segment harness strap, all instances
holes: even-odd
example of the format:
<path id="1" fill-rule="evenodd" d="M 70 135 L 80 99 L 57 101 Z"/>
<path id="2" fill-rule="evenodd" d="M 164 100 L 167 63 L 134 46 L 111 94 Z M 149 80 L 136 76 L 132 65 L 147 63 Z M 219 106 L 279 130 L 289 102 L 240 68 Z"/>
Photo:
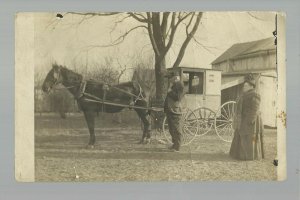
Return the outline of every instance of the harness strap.
<path id="1" fill-rule="evenodd" d="M 139 89 L 139 93 L 137 97 L 134 101 L 135 104 L 138 100 L 142 100 L 145 99 L 145 98 L 142 93 L 143 93 L 142 90 L 142 89 L 139 83 L 138 82 Z"/>
<path id="2" fill-rule="evenodd" d="M 139 97 L 142 96 L 143 98 L 143 95 L 141 93 L 142 90 L 140 85 L 139 84 L 140 90 L 140 94 L 138 95 L 133 94 L 129 92 L 128 92 L 125 90 L 109 84 L 102 82 L 101 83 L 105 85 L 106 85 L 110 88 L 112 88 L 121 92 L 130 96 L 132 96 L 138 98 L 138 100 L 143 100 Z M 89 80 L 89 82 L 91 82 L 93 84 L 98 84 L 99 82 L 93 80 Z"/>
<path id="3" fill-rule="evenodd" d="M 76 95 L 76 99 L 78 99 L 84 95 L 86 87 L 87 82 L 86 81 L 82 81 L 80 85 L 80 87 L 78 91 L 78 94 Z"/>
<path id="4" fill-rule="evenodd" d="M 132 96 L 138 98 L 140 97 L 136 95 L 126 91 L 117 87 L 109 85 L 109 87 L 110 87 L 117 90 L 130 96 Z"/>
<path id="5" fill-rule="evenodd" d="M 107 90 L 110 88 L 106 87 L 108 86 L 104 84 L 103 87 L 103 100 L 102 98 L 103 101 L 104 103 L 105 102 L 106 98 Z M 103 103 L 102 106 L 102 112 L 104 112 L 105 106 L 104 108 L 105 104 Z"/>
<path id="6" fill-rule="evenodd" d="M 134 106 L 130 106 L 122 104 L 111 102 L 105 101 L 102 99 L 96 96 L 92 95 L 88 93 L 84 93 L 84 95 L 87 97 L 91 97 L 89 98 L 85 98 L 84 100 L 88 102 L 92 102 L 97 103 L 109 105 L 120 107 L 128 108 L 130 107 L 136 109 L 146 110 L 150 110 L 158 112 L 162 112 L 163 110 L 163 108 L 153 107 Z"/>

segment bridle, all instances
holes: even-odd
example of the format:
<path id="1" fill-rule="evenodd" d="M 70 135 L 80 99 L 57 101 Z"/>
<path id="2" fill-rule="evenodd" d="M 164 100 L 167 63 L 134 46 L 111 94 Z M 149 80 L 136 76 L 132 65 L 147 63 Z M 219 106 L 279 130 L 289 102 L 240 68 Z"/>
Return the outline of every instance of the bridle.
<path id="1" fill-rule="evenodd" d="M 62 83 L 61 78 L 61 74 L 59 69 L 59 72 L 54 71 L 53 74 L 54 82 L 53 86 L 57 86 L 57 85 Z M 75 85 L 67 86 L 65 86 L 62 88 L 53 87 L 54 90 L 57 90 L 68 89 L 76 87 L 81 84 L 81 81 L 77 81 L 76 83 L 75 81 Z"/>

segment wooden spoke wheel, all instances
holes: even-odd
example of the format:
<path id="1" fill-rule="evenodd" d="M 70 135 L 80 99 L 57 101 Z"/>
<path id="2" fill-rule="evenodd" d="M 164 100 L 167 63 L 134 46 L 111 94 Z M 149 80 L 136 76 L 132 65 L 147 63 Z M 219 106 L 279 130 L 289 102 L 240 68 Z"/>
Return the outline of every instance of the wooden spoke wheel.
<path id="1" fill-rule="evenodd" d="M 189 145 L 195 138 L 197 134 L 198 130 L 198 121 L 197 116 L 194 112 L 189 110 L 183 117 L 184 118 L 182 135 L 181 138 L 181 142 L 182 146 Z M 167 141 L 167 142 L 171 144 L 172 143 L 172 139 L 169 131 L 169 127 L 168 122 L 166 117 L 165 116 L 163 123 L 163 131 L 165 138 Z"/>
<path id="2" fill-rule="evenodd" d="M 215 116 L 215 112 L 208 108 L 202 107 L 193 111 L 194 114 L 196 115 L 198 124 L 198 129 L 197 136 L 202 136 L 206 134 L 212 130 L 214 126 Z"/>
<path id="3" fill-rule="evenodd" d="M 234 101 L 230 101 L 225 103 L 220 107 L 215 116 L 215 130 L 220 139 L 226 142 L 232 142 L 233 136 L 234 136 L 233 121 L 236 109 L 236 102 Z"/>

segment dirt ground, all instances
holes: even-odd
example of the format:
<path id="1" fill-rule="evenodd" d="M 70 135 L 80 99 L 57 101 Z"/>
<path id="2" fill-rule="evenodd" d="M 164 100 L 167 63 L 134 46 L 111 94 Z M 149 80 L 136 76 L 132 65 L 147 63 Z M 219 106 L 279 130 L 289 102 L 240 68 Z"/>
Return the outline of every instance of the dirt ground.
<path id="1" fill-rule="evenodd" d="M 259 181 L 276 180 L 276 168 L 273 164 L 273 160 L 276 156 L 276 130 L 272 129 L 266 129 L 264 138 L 265 146 L 265 159 L 256 161 L 237 161 L 230 158 L 228 154 L 231 143 L 222 142 L 213 131 L 204 136 L 196 138 L 191 145 L 183 147 L 180 153 L 171 152 L 167 149 L 168 145 L 158 141 L 164 137 L 157 134 L 156 139 L 151 140 L 151 144 L 137 144 L 141 136 L 140 123 L 138 119 L 127 119 L 123 117 L 121 122 L 117 122 L 114 115 L 107 116 L 100 114 L 96 122 L 96 135 L 97 141 L 94 149 L 85 149 L 89 138 L 88 130 L 82 114 L 68 115 L 67 119 L 62 119 L 57 115 L 35 115 L 35 175 L 36 181 L 48 182 L 57 181 L 69 182 L 72 181 L 77 182 L 98 181 L 96 182 L 137 181 L 195 181 L 218 180 L 225 181 L 236 180 Z"/>

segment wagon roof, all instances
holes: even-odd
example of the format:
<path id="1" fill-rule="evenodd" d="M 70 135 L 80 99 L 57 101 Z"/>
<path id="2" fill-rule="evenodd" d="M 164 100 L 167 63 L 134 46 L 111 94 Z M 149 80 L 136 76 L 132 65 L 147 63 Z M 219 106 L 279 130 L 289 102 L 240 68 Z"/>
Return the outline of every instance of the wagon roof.
<path id="1" fill-rule="evenodd" d="M 181 69 L 183 69 L 185 71 L 196 72 L 211 71 L 223 71 L 218 69 L 205 68 L 195 67 L 179 66 L 180 67 L 170 68 L 166 69 L 169 71 L 175 71 Z"/>
<path id="2" fill-rule="evenodd" d="M 275 44 L 274 43 L 275 38 L 274 37 L 270 37 L 265 39 L 248 42 L 242 43 L 238 43 L 233 45 L 216 59 L 216 60 L 213 61 L 212 64 L 217 64 L 227 60 L 235 58 L 241 56 L 245 55 L 250 54 L 261 51 L 275 50 L 276 48 Z"/>

